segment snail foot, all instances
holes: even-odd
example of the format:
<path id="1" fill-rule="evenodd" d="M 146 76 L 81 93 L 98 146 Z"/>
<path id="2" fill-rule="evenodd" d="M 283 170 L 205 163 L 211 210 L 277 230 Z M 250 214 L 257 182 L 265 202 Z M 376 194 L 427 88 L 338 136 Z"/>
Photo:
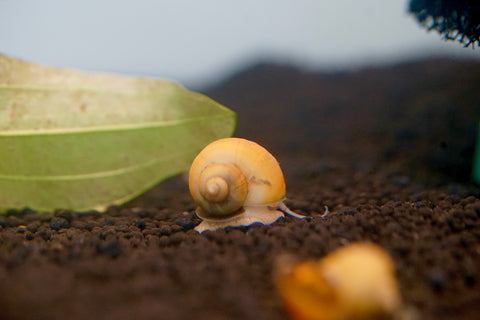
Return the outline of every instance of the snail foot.
<path id="1" fill-rule="evenodd" d="M 201 218 L 203 221 L 198 225 L 194 228 L 197 232 L 201 233 L 208 230 L 214 230 L 227 227 L 234 227 L 249 226 L 256 223 L 259 223 L 267 225 L 271 224 L 275 222 L 279 219 L 284 217 L 283 211 L 281 209 L 277 209 L 266 206 L 250 206 L 248 207 L 244 207 L 242 213 L 226 219 L 209 219 Z"/>

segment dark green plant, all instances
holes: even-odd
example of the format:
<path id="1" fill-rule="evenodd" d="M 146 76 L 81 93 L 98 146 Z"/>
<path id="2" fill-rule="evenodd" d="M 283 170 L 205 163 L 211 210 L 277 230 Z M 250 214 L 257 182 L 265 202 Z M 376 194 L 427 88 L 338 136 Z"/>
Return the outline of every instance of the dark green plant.
<path id="1" fill-rule="evenodd" d="M 470 46 L 475 47 L 475 43 L 480 46 L 480 0 L 410 0 L 408 11 L 414 14 L 419 22 L 429 30 L 435 30 L 442 34 L 445 40 L 457 40 L 466 47 Z"/>

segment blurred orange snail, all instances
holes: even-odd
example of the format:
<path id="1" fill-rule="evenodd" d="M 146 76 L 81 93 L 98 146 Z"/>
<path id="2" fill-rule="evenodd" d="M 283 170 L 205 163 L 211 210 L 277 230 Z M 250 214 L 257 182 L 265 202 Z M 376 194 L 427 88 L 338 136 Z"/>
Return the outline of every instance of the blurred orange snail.
<path id="1" fill-rule="evenodd" d="M 189 174 L 189 190 L 197 206 L 196 213 L 199 218 L 203 220 L 195 229 L 199 232 L 227 227 L 248 226 L 255 223 L 270 224 L 281 218 L 286 214 L 298 218 L 308 218 L 290 210 L 284 203 L 286 191 L 283 173 L 276 159 L 265 148 L 254 142 L 240 138 L 223 138 L 215 141 L 206 146 L 197 156 L 192 163 Z"/>
<path id="2" fill-rule="evenodd" d="M 275 279 L 276 286 L 287 310 L 294 320 L 341 320 L 350 319 L 354 320 L 367 319 L 416 319 L 414 312 L 403 305 L 399 288 L 395 275 L 395 269 L 393 261 L 384 249 L 370 242 L 360 241 L 338 248 L 321 259 L 313 261 L 294 261 L 288 256 L 279 256 L 275 270 Z"/>

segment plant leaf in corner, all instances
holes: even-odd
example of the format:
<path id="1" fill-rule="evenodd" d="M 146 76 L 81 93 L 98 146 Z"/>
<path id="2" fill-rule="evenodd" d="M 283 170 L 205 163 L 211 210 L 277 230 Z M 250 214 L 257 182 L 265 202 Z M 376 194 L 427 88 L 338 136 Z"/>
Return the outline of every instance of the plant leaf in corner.
<path id="1" fill-rule="evenodd" d="M 236 124 L 235 113 L 202 94 L 191 92 L 172 82 L 153 79 L 102 74 L 90 74 L 74 70 L 40 65 L 0 54 L 0 213 L 7 209 L 28 207 L 40 211 L 62 208 L 80 211 L 93 209 L 102 210 L 110 205 L 123 203 L 142 193 L 163 179 L 187 170 L 195 155 L 207 144 L 216 139 L 232 135 Z"/>

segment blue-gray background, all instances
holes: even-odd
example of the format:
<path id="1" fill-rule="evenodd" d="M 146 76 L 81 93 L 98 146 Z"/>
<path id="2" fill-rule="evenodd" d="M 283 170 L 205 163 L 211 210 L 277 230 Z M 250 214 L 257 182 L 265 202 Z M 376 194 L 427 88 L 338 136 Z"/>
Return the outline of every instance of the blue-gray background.
<path id="1" fill-rule="evenodd" d="M 191 88 L 201 88 L 214 83 L 240 69 L 258 61 L 271 61 L 296 65 L 304 68 L 328 71 L 391 63 L 413 58 L 431 55 L 444 55 L 480 59 L 480 51 L 464 48 L 457 42 L 444 42 L 436 32 L 429 33 L 418 25 L 415 19 L 407 13 L 407 1 L 393 0 L 230 0 L 140 0 L 136 1 L 102 0 L 67 1 L 63 0 L 0 0 L 0 52 L 36 62 L 77 68 L 85 70 L 152 76 L 175 80 Z"/>

